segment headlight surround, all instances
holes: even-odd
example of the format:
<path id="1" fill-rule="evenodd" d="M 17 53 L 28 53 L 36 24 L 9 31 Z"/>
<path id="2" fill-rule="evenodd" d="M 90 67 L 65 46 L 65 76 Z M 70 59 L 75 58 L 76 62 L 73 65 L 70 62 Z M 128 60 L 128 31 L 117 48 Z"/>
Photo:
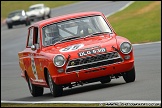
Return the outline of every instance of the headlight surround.
<path id="1" fill-rule="evenodd" d="M 62 67 L 65 63 L 66 61 L 64 56 L 60 54 L 58 55 L 57 55 L 53 58 L 53 62 L 56 67 Z"/>
<path id="2" fill-rule="evenodd" d="M 10 19 L 6 19 L 7 24 L 8 23 L 11 23 L 13 21 Z"/>
<path id="3" fill-rule="evenodd" d="M 40 11 L 40 14 L 44 14 L 44 10 L 42 8 Z"/>
<path id="4" fill-rule="evenodd" d="M 129 54 L 132 50 L 132 45 L 128 42 L 124 42 L 122 43 L 121 43 L 120 47 L 120 51 L 124 54 Z"/>

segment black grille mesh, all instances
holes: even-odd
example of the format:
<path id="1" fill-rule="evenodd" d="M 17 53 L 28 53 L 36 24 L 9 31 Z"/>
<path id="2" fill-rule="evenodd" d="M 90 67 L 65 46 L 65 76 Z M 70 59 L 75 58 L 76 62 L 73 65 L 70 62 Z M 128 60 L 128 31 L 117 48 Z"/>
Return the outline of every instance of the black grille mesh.
<path id="1" fill-rule="evenodd" d="M 89 56 L 84 58 L 80 58 L 73 60 L 69 61 L 66 71 L 66 72 L 77 71 L 84 69 L 85 69 L 101 66 L 111 64 L 119 62 L 122 62 L 122 60 L 118 53 L 116 52 L 109 52 L 109 53 L 92 56 Z"/>

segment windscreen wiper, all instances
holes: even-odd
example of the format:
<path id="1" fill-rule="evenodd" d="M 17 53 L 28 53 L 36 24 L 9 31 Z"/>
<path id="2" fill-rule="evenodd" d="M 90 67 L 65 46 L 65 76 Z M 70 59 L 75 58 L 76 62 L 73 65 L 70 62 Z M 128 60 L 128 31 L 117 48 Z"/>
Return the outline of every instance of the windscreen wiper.
<path id="1" fill-rule="evenodd" d="M 81 38 L 77 36 L 72 36 L 72 37 L 61 39 L 63 40 L 58 41 L 55 43 L 53 44 L 55 45 L 59 43 L 66 42 L 68 40 L 76 39 L 77 38 Z"/>
<path id="2" fill-rule="evenodd" d="M 98 33 L 94 33 L 86 36 L 84 38 L 88 37 L 97 36 L 95 35 L 107 34 L 111 32 L 96 32 Z"/>
<path id="3" fill-rule="evenodd" d="M 77 36 L 73 36 L 72 37 L 61 39 L 63 40 L 59 40 L 62 41 L 60 42 L 70 40 L 78 38 L 81 38 Z"/>

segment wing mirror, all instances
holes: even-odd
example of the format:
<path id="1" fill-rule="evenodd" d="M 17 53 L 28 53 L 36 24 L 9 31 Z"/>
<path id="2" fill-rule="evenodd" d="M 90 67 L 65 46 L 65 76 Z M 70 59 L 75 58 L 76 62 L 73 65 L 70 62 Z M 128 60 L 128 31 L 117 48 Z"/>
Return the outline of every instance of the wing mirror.
<path id="1" fill-rule="evenodd" d="M 31 50 L 35 51 L 36 50 L 36 46 L 34 45 L 32 45 L 31 48 Z"/>
<path id="2" fill-rule="evenodd" d="M 36 51 L 34 50 L 39 49 L 39 44 L 35 44 L 31 46 L 31 50 Z"/>

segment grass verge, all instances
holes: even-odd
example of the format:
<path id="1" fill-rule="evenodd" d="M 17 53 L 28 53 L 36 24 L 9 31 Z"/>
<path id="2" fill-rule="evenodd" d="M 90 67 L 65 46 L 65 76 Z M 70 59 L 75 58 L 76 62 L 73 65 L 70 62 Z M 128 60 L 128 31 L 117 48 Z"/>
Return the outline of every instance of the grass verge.
<path id="1" fill-rule="evenodd" d="M 125 37 L 131 41 L 131 43 L 143 43 L 148 42 L 161 41 L 161 1 L 136 1 L 128 7 L 122 11 L 119 12 L 109 17 L 108 18 L 108 19 L 112 26 L 115 30 L 118 35 Z"/>
<path id="2" fill-rule="evenodd" d="M 1 107 L 100 107 L 100 105 L 98 104 L 78 104 L 66 103 L 62 104 L 64 103 L 50 104 L 13 104 L 1 103 Z"/>
<path id="3" fill-rule="evenodd" d="M 58 103 L 50 104 L 52 103 L 48 104 L 40 104 L 42 103 L 36 104 L 11 104 L 1 103 L 1 107 L 160 107 L 161 105 L 161 103 L 157 103 L 153 104 L 152 105 L 148 103 L 148 104 L 142 106 L 142 103 L 140 106 L 140 103 L 134 103 L 134 106 L 133 103 L 127 104 L 129 103 L 124 103 L 126 104 L 122 103 L 92 103 L 94 104 L 90 103 L 84 104 L 82 102 L 82 104 L 66 103 Z M 119 104 L 123 104 L 124 105 L 121 105 Z"/>

